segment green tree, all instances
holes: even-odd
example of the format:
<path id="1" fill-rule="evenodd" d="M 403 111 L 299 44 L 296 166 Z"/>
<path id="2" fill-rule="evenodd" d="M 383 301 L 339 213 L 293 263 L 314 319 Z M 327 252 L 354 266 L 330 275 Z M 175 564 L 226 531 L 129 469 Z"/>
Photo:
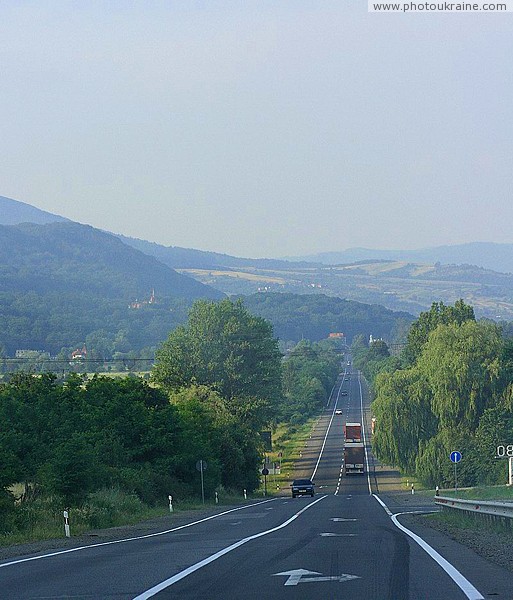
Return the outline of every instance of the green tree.
<path id="1" fill-rule="evenodd" d="M 220 302 L 197 301 L 192 307 L 187 324 L 174 330 L 156 352 L 156 360 L 152 375 L 154 381 L 169 391 L 177 391 L 194 383 L 213 387 L 226 399 L 231 410 L 249 420 L 257 427 L 272 418 L 274 408 L 281 398 L 281 356 L 278 349 L 278 344 L 272 333 L 272 326 L 264 319 L 251 315 L 240 301 L 224 300 Z"/>
<path id="2" fill-rule="evenodd" d="M 422 312 L 417 320 L 412 324 L 408 333 L 407 341 L 407 345 L 403 353 L 404 358 L 409 364 L 413 364 L 417 360 L 421 353 L 424 345 L 427 341 L 430 333 L 436 329 L 441 324 L 446 325 L 452 323 L 460 325 L 466 321 L 475 321 L 475 317 L 473 307 L 467 304 L 461 299 L 455 302 L 454 306 L 448 306 L 441 302 L 434 302 L 429 311 Z"/>
<path id="3" fill-rule="evenodd" d="M 456 423 L 472 432 L 477 426 L 478 421 L 486 407 L 493 404 L 497 399 L 496 389 L 499 382 L 499 360 L 502 344 L 499 329 L 494 324 L 465 321 L 460 325 L 453 323 L 438 326 L 431 334 L 417 363 L 419 369 L 425 376 L 432 395 L 431 409 L 440 422 L 441 427 L 453 427 Z"/>
<path id="4" fill-rule="evenodd" d="M 415 463 L 418 452 L 419 444 L 424 440 L 428 440 L 437 432 L 437 421 L 431 410 L 430 403 L 429 389 L 426 381 L 419 369 L 399 370 L 393 373 L 382 372 L 376 378 L 376 397 L 372 404 L 372 410 L 376 420 L 376 427 L 373 439 L 373 447 L 380 460 L 387 464 L 394 465 L 411 472 L 415 469 Z"/>

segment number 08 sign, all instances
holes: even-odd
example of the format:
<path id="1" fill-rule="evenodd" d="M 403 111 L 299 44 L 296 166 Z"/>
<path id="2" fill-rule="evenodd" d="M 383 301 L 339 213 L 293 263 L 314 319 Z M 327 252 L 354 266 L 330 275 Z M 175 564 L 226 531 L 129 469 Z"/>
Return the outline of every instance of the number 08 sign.
<path id="1" fill-rule="evenodd" d="M 498 458 L 509 457 L 513 457 L 513 444 L 508 444 L 510 445 L 501 445 L 497 446 L 496 453 L 496 457 Z"/>

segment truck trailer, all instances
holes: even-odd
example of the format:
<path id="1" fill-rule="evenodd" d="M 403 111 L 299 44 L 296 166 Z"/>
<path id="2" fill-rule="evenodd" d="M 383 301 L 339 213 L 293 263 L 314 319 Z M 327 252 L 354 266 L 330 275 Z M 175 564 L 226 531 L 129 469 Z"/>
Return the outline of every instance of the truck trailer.
<path id="1" fill-rule="evenodd" d="M 354 443 L 350 442 L 346 442 L 344 448 L 344 469 L 345 475 L 354 474 L 364 474 L 365 454 L 363 442 Z"/>
<path id="2" fill-rule="evenodd" d="M 362 428 L 361 423 L 344 423 L 344 437 L 346 443 L 351 443 L 362 442 Z"/>

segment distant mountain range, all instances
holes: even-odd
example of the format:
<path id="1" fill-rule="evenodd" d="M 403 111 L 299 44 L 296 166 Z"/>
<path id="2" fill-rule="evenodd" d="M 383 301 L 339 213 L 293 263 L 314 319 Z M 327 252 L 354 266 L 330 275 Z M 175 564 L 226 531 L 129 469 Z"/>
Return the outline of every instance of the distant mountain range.
<path id="1" fill-rule="evenodd" d="M 127 299 L 147 295 L 154 286 L 158 294 L 191 300 L 198 297 L 216 298 L 224 295 L 249 295 L 259 291 L 304 294 L 320 293 L 417 314 L 438 299 L 450 304 L 460 297 L 475 305 L 477 315 L 496 319 L 513 320 L 513 244 L 476 243 L 414 250 L 375 250 L 360 248 L 295 258 L 297 260 L 241 258 L 219 253 L 169 246 L 101 231 L 62 218 L 7 198 L 1 198 L 0 224 L 34 219 L 40 222 L 55 221 L 44 225 L 19 225 L 0 229 L 0 283 L 6 289 L 30 290 L 37 284 L 40 290 L 63 289 L 84 284 L 95 295 L 100 290 L 111 297 Z M 14 272 L 18 275 L 10 281 L 6 274 Z"/>
<path id="2" fill-rule="evenodd" d="M 418 263 L 456 265 L 467 264 L 506 273 L 513 273 L 513 244 L 502 244 L 490 242 L 474 242 L 458 245 L 450 245 L 413 250 L 380 250 L 364 248 L 353 248 L 337 252 L 327 252 L 304 256 L 285 258 L 290 261 L 303 261 L 321 263 L 325 265 L 351 264 L 360 261 L 367 261 L 386 260 Z"/>
<path id="3" fill-rule="evenodd" d="M 251 267 L 258 269 L 284 269 L 317 266 L 310 263 L 297 261 L 293 263 L 287 260 L 275 259 L 265 259 L 241 258 L 219 253 L 171 246 L 166 246 L 144 240 L 118 235 L 123 242 L 157 259 L 171 268 L 180 269 L 207 269 Z"/>
<path id="4" fill-rule="evenodd" d="M 413 250 L 385 250 L 362 248 L 353 248 L 336 252 L 327 252 L 310 255 L 272 259 L 261 259 L 236 257 L 225 254 L 173 246 L 165 246 L 149 241 L 114 234 L 126 244 L 158 260 L 172 269 L 204 269 L 252 267 L 259 269 L 293 269 L 325 265 L 339 265 L 381 260 L 414 263 L 456 265 L 467 264 L 505 273 L 513 273 L 513 244 L 502 244 L 490 242 L 475 242 L 457 245 L 449 245 Z M 70 221 L 63 217 L 38 209 L 28 204 L 0 196 L 0 225 L 12 225 L 28 222 L 42 224 L 59 221 Z"/>

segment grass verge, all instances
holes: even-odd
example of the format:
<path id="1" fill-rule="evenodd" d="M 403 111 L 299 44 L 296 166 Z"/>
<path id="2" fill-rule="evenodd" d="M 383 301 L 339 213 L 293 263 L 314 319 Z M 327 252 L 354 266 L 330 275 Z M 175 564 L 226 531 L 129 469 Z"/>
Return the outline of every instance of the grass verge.
<path id="1" fill-rule="evenodd" d="M 431 514 L 424 517 L 427 521 L 434 521 L 456 529 L 464 530 L 488 532 L 493 531 L 497 533 L 506 535 L 512 543 L 513 541 L 513 528 L 509 519 L 491 519 L 483 518 L 483 515 L 476 515 L 464 511 L 447 509 L 440 512 Z"/>
<path id="2" fill-rule="evenodd" d="M 513 502 L 513 486 L 505 486 L 499 486 L 477 487 L 459 489 L 456 495 L 454 490 L 440 490 L 440 494 L 444 496 L 452 497 L 456 496 L 461 499 L 478 500 L 505 501 Z"/>
<path id="3" fill-rule="evenodd" d="M 118 489 L 103 489 L 90 494 L 81 506 L 68 509 L 72 537 L 80 536 L 92 530 L 133 525 L 141 522 L 170 515 L 169 505 L 152 507 L 144 503 L 134 494 L 130 494 Z M 9 528 L 5 533 L 0 534 L 0 543 L 2 547 L 64 537 L 63 501 L 55 497 L 40 497 L 35 500 L 18 505 L 10 519 Z M 195 498 L 181 500 L 173 505 L 173 511 L 180 512 L 215 506 L 214 502 L 210 501 L 203 504 Z M 221 489 L 218 495 L 219 505 L 242 504 L 242 497 Z"/>
<path id="4" fill-rule="evenodd" d="M 320 417 L 317 416 L 300 425 L 292 425 L 288 423 L 282 423 L 278 425 L 273 433 L 273 451 L 267 454 L 272 465 L 275 464 L 281 465 L 280 474 L 270 474 L 267 479 L 267 483 L 268 495 L 279 495 L 285 490 L 289 490 L 289 486 L 294 476 L 294 463 L 299 459 L 304 447 Z M 263 495 L 263 482 L 258 492 Z"/>

